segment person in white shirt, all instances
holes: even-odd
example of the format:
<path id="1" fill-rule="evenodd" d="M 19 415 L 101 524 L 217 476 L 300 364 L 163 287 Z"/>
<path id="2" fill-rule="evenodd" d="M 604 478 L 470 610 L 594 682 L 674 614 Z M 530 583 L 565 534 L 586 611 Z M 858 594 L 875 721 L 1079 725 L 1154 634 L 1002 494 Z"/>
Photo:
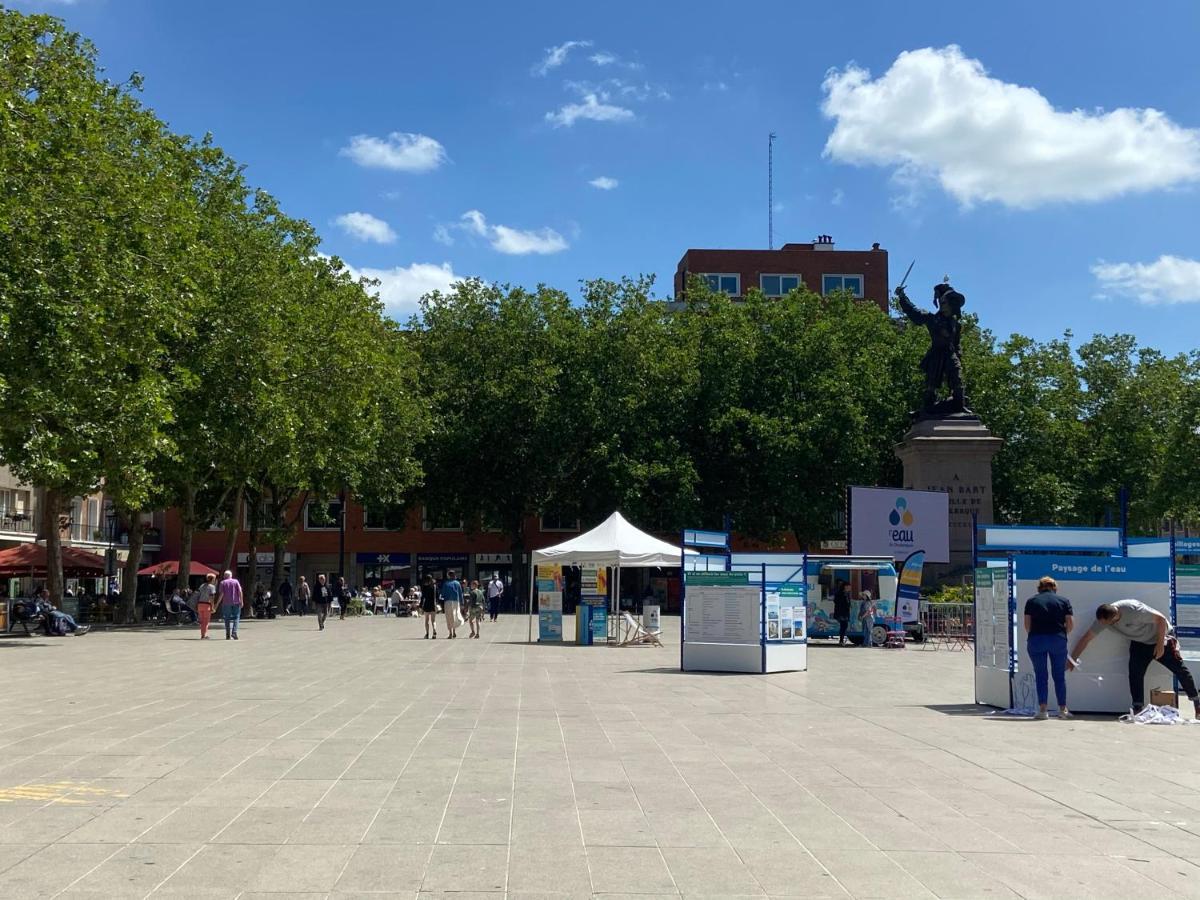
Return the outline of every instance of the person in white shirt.
<path id="1" fill-rule="evenodd" d="M 494 622 L 498 620 L 500 601 L 503 595 L 504 589 L 504 585 L 499 576 L 498 572 L 493 572 L 493 576 L 486 588 L 488 607 L 488 612 L 490 621 Z"/>

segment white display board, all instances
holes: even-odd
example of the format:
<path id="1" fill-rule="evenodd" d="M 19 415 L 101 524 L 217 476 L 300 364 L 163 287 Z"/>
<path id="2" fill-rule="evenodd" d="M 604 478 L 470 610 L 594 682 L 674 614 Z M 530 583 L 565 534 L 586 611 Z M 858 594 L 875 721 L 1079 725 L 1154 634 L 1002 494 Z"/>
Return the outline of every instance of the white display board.
<path id="1" fill-rule="evenodd" d="M 759 645 L 761 638 L 761 613 L 762 592 L 758 586 L 750 585 L 744 576 L 738 580 L 739 573 L 715 573 L 711 576 L 694 576 L 688 579 L 684 631 L 684 641 L 700 643 L 743 644 Z"/>
<path id="2" fill-rule="evenodd" d="M 1200 565 L 1178 565 L 1176 571 L 1176 613 L 1175 625 L 1181 653 L 1187 662 L 1200 662 Z"/>
<path id="3" fill-rule="evenodd" d="M 849 553 L 855 556 L 885 556 L 897 560 L 903 560 L 915 551 L 924 550 L 926 563 L 949 563 L 949 495 L 944 492 L 888 488 L 850 487 L 850 504 Z"/>
<path id="4" fill-rule="evenodd" d="M 1013 685 L 1013 706 L 1020 707 L 1037 706 L 1034 678 L 1023 620 L 1024 602 L 1036 593 L 1038 579 L 1049 574 L 1059 583 L 1059 594 L 1071 601 L 1074 613 L 1074 628 L 1068 639 L 1071 648 L 1095 621 L 1095 610 L 1099 605 L 1127 598 L 1137 599 L 1171 618 L 1171 560 L 1164 558 L 1117 558 L 1054 556 L 1017 556 L 1015 563 L 1017 654 Z M 1124 713 L 1131 704 L 1128 681 L 1129 642 L 1111 629 L 1100 634 L 1087 649 L 1078 671 L 1067 674 L 1068 705 L 1079 712 Z M 1161 665 L 1151 664 L 1145 679 L 1146 698 L 1153 687 L 1171 688 L 1174 679 Z M 1049 702 L 1053 706 L 1056 700 L 1051 682 Z"/>
<path id="5" fill-rule="evenodd" d="M 683 643 L 681 653 L 681 666 L 684 671 L 714 671 L 760 673 L 764 671 L 765 653 L 763 643 L 763 593 L 761 585 L 752 584 L 746 572 L 685 573 L 683 629 Z"/>
<path id="6" fill-rule="evenodd" d="M 1008 568 L 983 568 L 975 571 L 974 584 L 976 636 L 975 685 L 977 702 L 1007 708 L 1010 703 L 1010 651 L 1013 625 L 1009 602 Z"/>

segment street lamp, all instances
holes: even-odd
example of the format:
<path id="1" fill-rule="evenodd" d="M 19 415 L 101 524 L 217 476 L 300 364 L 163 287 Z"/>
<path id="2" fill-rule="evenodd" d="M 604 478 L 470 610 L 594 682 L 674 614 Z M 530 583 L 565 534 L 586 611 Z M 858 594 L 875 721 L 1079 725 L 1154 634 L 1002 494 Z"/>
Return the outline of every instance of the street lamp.
<path id="1" fill-rule="evenodd" d="M 116 571 L 115 542 L 116 523 L 119 518 L 112 500 L 108 499 L 105 503 L 105 517 L 108 540 L 108 548 L 106 554 L 105 572 L 106 576 L 105 592 L 106 596 L 111 585 L 111 580 Z"/>

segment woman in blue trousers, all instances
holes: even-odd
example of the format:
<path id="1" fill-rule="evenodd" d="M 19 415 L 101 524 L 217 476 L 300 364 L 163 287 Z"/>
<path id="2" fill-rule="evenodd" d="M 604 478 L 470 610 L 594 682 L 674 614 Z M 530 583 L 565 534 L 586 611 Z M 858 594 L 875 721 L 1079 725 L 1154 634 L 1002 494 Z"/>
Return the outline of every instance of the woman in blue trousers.
<path id="1" fill-rule="evenodd" d="M 1047 719 L 1049 676 L 1053 676 L 1060 718 L 1072 718 L 1067 706 L 1066 671 L 1068 655 L 1068 636 L 1073 627 L 1073 611 L 1070 601 L 1057 594 L 1058 584 L 1053 578 L 1047 576 L 1039 579 L 1037 596 L 1027 599 L 1024 610 L 1025 629 L 1028 636 L 1027 649 L 1033 665 L 1039 708 L 1035 718 L 1041 720 Z"/>

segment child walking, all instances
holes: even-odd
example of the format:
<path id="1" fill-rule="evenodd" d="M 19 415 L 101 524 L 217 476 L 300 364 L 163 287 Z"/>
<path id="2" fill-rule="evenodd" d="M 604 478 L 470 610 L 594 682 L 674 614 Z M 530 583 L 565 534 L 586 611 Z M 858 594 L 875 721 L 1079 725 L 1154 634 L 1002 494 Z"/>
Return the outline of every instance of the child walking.
<path id="1" fill-rule="evenodd" d="M 481 626 L 485 610 L 485 604 L 484 593 L 478 580 L 473 580 L 470 587 L 468 612 L 470 632 L 470 638 L 479 639 Z"/>

